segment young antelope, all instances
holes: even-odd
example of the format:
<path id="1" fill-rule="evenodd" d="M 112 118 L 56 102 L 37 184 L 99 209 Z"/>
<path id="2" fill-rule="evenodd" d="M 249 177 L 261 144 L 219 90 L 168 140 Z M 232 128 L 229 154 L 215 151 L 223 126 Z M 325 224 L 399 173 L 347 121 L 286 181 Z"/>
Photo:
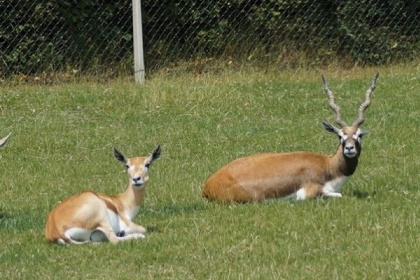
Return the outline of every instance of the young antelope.
<path id="1" fill-rule="evenodd" d="M 88 191 L 69 197 L 57 205 L 57 207 L 49 213 L 45 229 L 45 236 L 48 241 L 60 244 L 80 244 L 92 242 L 99 242 L 108 240 L 113 243 L 127 240 L 144 238 L 145 228 L 132 222 L 134 218 L 138 213 L 144 199 L 145 193 L 145 189 L 149 179 L 149 169 L 151 165 L 161 154 L 161 147 L 157 146 L 150 156 L 144 157 L 126 158 L 121 152 L 114 148 L 114 154 L 117 160 L 123 163 L 127 171 L 129 179 L 128 186 L 125 192 L 117 195 L 110 195 L 97 193 L 93 191 Z"/>

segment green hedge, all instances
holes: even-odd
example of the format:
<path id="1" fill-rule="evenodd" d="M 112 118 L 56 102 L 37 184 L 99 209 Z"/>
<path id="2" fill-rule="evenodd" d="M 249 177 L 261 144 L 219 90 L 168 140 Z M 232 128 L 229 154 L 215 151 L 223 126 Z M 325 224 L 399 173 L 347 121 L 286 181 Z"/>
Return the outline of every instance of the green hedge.
<path id="1" fill-rule="evenodd" d="M 315 58 L 330 55 L 351 59 L 355 63 L 366 65 L 375 65 L 417 58 L 420 48 L 420 2 L 399 0 L 391 1 L 368 1 L 364 0 L 344 1 L 278 0 L 245 1 L 241 0 L 221 1 L 212 1 L 210 5 L 204 5 L 201 1 L 185 0 L 176 2 L 183 3 L 175 6 L 172 1 L 143 1 L 147 17 L 145 24 L 146 38 L 151 38 L 146 48 L 151 56 L 155 53 L 167 55 L 172 53 L 174 57 L 183 57 L 190 58 L 195 55 L 210 56 L 224 55 L 235 56 L 248 55 L 258 49 L 261 57 L 275 53 L 299 51 Z M 146 26 L 164 26 L 166 40 L 154 35 L 155 29 Z M 150 13 L 158 7 L 160 13 Z M 186 49 L 191 52 L 182 52 Z"/>
<path id="2" fill-rule="evenodd" d="M 352 1 L 276 0 L 257 0 L 252 2 L 243 0 L 216 0 L 210 1 L 182 0 L 176 1 L 142 0 L 144 39 L 147 69 L 155 69 L 172 61 L 193 59 L 197 57 L 232 57 L 238 59 L 286 58 L 293 53 L 302 53 L 315 61 L 329 61 L 330 57 L 349 60 L 353 64 L 377 65 L 417 59 L 420 51 L 420 1 L 399 0 L 389 1 L 376 1 L 356 0 Z M 73 67 L 85 71 L 117 66 L 132 70 L 132 34 L 131 1 L 65 0 L 60 1 L 30 0 L 0 0 L 1 10 L 6 12 L 0 13 L 0 76 L 20 73 L 31 74 L 46 71 L 62 71 Z"/>
<path id="3" fill-rule="evenodd" d="M 58 1 L 32 0 L 8 0 L 0 2 L 2 12 L 0 14 L 0 52 L 2 59 L 0 63 L 0 74 L 3 75 L 20 73 L 33 74 L 45 71 L 62 71 L 73 67 L 79 70 L 92 70 L 96 68 L 112 65 L 124 59 L 127 53 L 127 49 L 132 49 L 132 23 L 130 5 L 126 5 L 113 1 L 81 0 L 62 0 Z M 121 21 L 120 15 L 129 15 L 129 18 Z"/>

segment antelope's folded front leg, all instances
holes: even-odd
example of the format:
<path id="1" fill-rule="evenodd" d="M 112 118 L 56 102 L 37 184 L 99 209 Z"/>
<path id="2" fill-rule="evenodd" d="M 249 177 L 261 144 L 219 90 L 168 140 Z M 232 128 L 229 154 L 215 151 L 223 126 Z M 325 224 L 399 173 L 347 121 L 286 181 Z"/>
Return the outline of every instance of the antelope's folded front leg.
<path id="1" fill-rule="evenodd" d="M 131 222 L 125 230 L 126 234 L 134 234 L 139 233 L 137 234 L 142 234 L 146 233 L 146 229 L 142 226 L 136 224 L 132 222 Z"/>

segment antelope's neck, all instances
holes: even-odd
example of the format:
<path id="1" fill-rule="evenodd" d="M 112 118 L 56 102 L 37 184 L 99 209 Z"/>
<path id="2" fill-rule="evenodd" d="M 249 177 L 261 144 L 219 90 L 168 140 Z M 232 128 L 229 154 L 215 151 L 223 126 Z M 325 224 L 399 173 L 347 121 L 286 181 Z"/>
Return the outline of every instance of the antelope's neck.
<path id="1" fill-rule="evenodd" d="M 126 210 L 128 215 L 132 218 L 137 215 L 139 209 L 143 202 L 145 193 L 145 186 L 144 186 L 140 189 L 136 189 L 130 184 L 128 184 L 128 186 L 125 192 L 120 195 L 121 200 Z"/>
<path id="2" fill-rule="evenodd" d="M 337 175 L 346 176 L 352 176 L 356 169 L 357 168 L 360 151 L 359 150 L 359 154 L 352 158 L 349 158 L 344 155 L 342 145 L 339 145 L 339 147 L 336 153 L 332 158 L 332 165 L 334 168 L 333 173 L 337 173 Z"/>

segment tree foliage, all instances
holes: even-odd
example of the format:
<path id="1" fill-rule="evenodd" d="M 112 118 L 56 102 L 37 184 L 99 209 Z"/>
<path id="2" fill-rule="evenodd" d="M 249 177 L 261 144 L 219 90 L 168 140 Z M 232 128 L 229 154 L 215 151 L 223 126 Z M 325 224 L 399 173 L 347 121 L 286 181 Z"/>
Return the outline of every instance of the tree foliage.
<path id="1" fill-rule="evenodd" d="M 144 38 L 146 61 L 150 69 L 163 62 L 199 57 L 234 57 L 239 59 L 254 57 L 286 58 L 290 53 L 304 53 L 315 60 L 330 57 L 350 59 L 354 64 L 373 65 L 403 61 L 418 56 L 420 49 L 420 2 L 405 0 L 383 1 L 368 1 L 364 0 L 346 1 L 331 0 L 325 1 L 301 0 L 220 0 L 206 1 L 184 0 L 173 1 L 142 0 Z M 81 70 L 90 70 L 96 67 L 108 67 L 128 61 L 131 68 L 132 48 L 132 30 L 131 1 L 65 0 L 0 0 L 1 11 L 11 11 L 0 13 L 0 77 L 12 73 L 26 73 L 63 70 L 71 66 Z"/>

